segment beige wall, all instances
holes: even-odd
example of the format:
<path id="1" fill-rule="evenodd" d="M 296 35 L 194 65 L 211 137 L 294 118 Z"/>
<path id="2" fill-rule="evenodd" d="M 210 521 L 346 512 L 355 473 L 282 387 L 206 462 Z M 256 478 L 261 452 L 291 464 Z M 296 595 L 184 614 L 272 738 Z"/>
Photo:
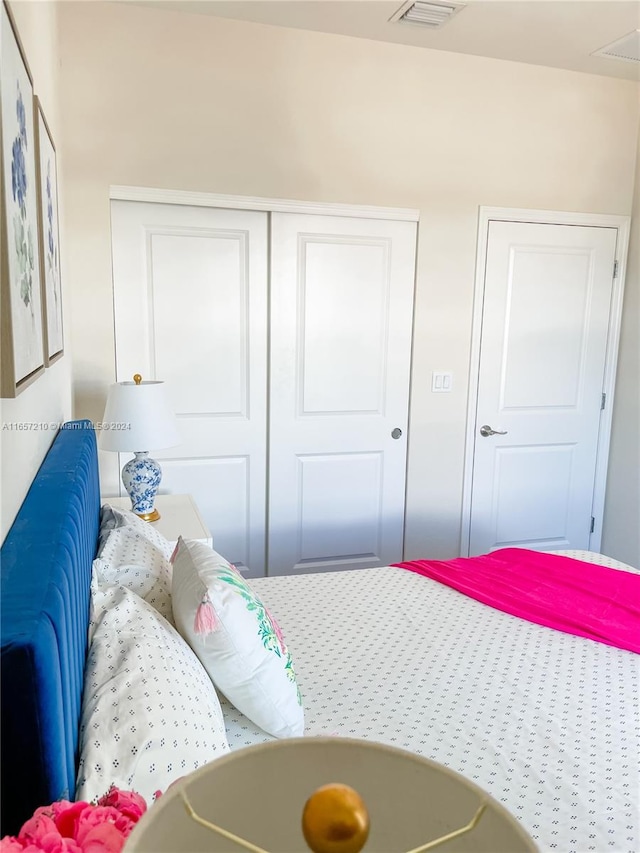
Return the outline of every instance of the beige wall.
<path id="1" fill-rule="evenodd" d="M 68 282 L 72 290 L 75 414 L 101 420 L 107 385 L 115 379 L 109 231 L 109 185 L 131 185 L 331 202 L 420 208 L 407 508 L 406 557 L 453 557 L 459 548 L 467 394 L 478 206 L 485 205 L 624 214 L 631 213 L 638 112 L 637 87 L 629 82 L 514 63 L 119 4 L 61 3 L 62 101 L 66 171 Z M 453 371 L 453 393 L 430 394 L 432 370 Z M 105 481 L 116 481 L 115 459 L 102 459 Z"/>
<path id="2" fill-rule="evenodd" d="M 0 434 L 0 542 L 4 539 L 26 494 L 29 486 L 54 436 L 54 430 L 18 430 L 9 428 L 11 424 L 48 423 L 59 423 L 71 417 L 71 368 L 69 322 L 66 323 L 66 355 L 50 368 L 17 398 L 0 400 L 0 422 L 3 428 Z M 57 25 L 58 7 L 54 4 L 43 2 L 18 3 L 14 2 L 11 6 L 33 77 L 35 93 L 40 97 L 43 109 L 58 149 L 59 181 L 61 169 L 59 143 L 60 122 L 59 118 Z M 63 291 L 65 319 L 69 318 L 69 300 L 70 288 L 66 287 L 64 257 L 65 238 L 63 223 L 63 193 L 60 191 L 60 231 Z"/>
<path id="3" fill-rule="evenodd" d="M 640 139 L 637 150 L 636 172 L 631 234 L 629 250 L 620 351 L 616 381 L 616 393 L 606 496 L 606 507 L 601 551 L 640 568 Z"/>

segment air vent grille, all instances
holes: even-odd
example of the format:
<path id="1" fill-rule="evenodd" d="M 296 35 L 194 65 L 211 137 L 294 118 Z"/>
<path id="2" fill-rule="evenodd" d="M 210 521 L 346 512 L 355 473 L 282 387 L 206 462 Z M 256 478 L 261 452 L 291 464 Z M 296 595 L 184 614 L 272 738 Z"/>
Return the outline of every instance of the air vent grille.
<path id="1" fill-rule="evenodd" d="M 391 17 L 390 21 L 414 24 L 434 29 L 442 26 L 464 7 L 464 3 L 444 2 L 427 2 L 410 0 L 410 2 L 406 3 Z"/>
<path id="2" fill-rule="evenodd" d="M 592 55 L 597 56 L 603 56 L 629 62 L 640 62 L 640 29 L 637 29 L 608 45 L 594 52 Z"/>

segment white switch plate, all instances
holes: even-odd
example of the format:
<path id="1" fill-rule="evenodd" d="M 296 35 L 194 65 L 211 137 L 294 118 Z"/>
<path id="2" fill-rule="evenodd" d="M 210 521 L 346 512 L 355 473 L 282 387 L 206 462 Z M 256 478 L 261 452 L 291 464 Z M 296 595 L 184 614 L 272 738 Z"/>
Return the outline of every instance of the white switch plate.
<path id="1" fill-rule="evenodd" d="M 452 391 L 452 372 L 432 372 L 432 392 L 437 393 L 444 393 Z"/>

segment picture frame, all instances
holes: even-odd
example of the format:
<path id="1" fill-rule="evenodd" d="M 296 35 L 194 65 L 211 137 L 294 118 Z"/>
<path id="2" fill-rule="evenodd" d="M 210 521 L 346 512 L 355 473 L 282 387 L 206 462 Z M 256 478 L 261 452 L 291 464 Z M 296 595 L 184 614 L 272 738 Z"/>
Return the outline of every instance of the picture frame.
<path id="1" fill-rule="evenodd" d="M 3 248 L 0 254 L 0 393 L 2 397 L 16 397 L 45 371 L 43 339 L 36 170 L 36 152 L 33 101 L 33 80 L 10 9 L 4 1 L 0 4 L 0 228 L 0 240 Z"/>
<path id="2" fill-rule="evenodd" d="M 49 366 L 62 357 L 64 350 L 62 292 L 61 286 L 60 265 L 58 200 L 57 163 L 55 145 L 39 99 L 34 96 L 34 108 L 36 147 L 37 200 L 38 206 L 41 285 L 44 356 L 45 366 Z"/>

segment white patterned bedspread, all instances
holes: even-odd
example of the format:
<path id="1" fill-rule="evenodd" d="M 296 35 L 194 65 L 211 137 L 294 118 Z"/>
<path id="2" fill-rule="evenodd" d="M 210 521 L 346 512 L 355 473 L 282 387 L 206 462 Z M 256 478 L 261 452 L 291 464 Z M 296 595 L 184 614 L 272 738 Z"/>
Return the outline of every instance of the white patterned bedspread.
<path id="1" fill-rule="evenodd" d="M 417 752 L 452 768 L 483 787 L 518 817 L 542 850 L 640 852 L 640 655 L 527 622 L 484 605 L 430 579 L 399 568 L 386 568 L 262 579 L 251 582 L 280 623 L 292 654 L 305 705 L 306 734 L 367 738 Z M 272 739 L 223 700 L 231 749 Z M 601 556 L 584 552 L 561 553 L 619 568 L 630 568 Z"/>

